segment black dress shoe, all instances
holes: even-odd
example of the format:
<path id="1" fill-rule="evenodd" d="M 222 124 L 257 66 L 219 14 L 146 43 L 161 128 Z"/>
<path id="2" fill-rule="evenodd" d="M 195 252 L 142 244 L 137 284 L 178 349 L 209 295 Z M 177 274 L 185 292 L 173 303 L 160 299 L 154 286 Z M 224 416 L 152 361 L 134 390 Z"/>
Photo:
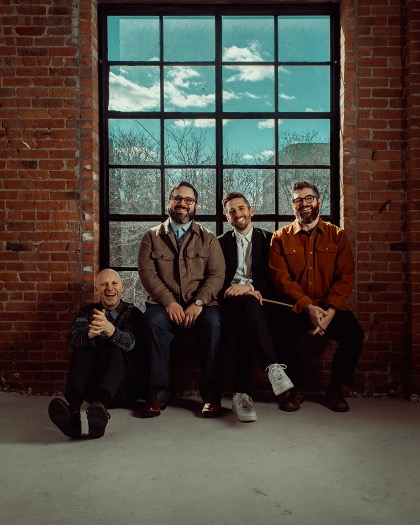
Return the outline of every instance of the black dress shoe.
<path id="1" fill-rule="evenodd" d="M 110 416 L 103 403 L 98 401 L 94 401 L 86 410 L 89 429 L 89 437 L 94 439 L 102 437 L 104 435 L 106 427 L 110 418 Z"/>
<path id="2" fill-rule="evenodd" d="M 202 409 L 202 416 L 206 418 L 210 418 L 217 417 L 221 415 L 221 404 L 212 402 L 210 403 L 205 403 Z"/>
<path id="3" fill-rule="evenodd" d="M 339 412 L 345 412 L 349 411 L 349 406 L 342 393 L 341 388 L 335 387 L 331 387 L 327 389 L 326 398 L 326 402 L 330 407 L 332 411 Z"/>
<path id="4" fill-rule="evenodd" d="M 80 411 L 78 408 L 74 408 L 70 406 L 64 401 L 58 398 L 54 398 L 50 403 L 48 409 L 49 418 L 65 435 L 71 438 L 80 438 L 81 434 L 81 424 Z"/>
<path id="5" fill-rule="evenodd" d="M 293 412 L 299 410 L 301 405 L 305 399 L 304 392 L 296 388 L 292 388 L 292 389 L 280 397 L 279 406 L 281 410 L 289 412 Z"/>
<path id="6" fill-rule="evenodd" d="M 139 416 L 142 418 L 147 418 L 159 416 L 166 407 L 166 401 L 160 399 L 156 397 L 151 397 L 146 400 L 144 406 L 141 410 Z"/>

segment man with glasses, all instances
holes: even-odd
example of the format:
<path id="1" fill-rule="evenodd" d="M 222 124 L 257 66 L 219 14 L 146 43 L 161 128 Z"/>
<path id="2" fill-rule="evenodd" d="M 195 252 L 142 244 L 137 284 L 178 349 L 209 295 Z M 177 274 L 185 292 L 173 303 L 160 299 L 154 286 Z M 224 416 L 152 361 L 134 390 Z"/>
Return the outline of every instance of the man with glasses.
<path id="1" fill-rule="evenodd" d="M 331 410 L 339 412 L 348 411 L 349 407 L 343 395 L 342 385 L 352 386 L 354 373 L 361 353 L 364 336 L 362 328 L 347 305 L 352 292 L 355 275 L 354 259 L 347 235 L 342 228 L 322 220 L 319 215 L 322 203 L 317 187 L 305 181 L 293 182 L 293 208 L 296 219 L 293 223 L 280 229 L 274 233 L 271 243 L 269 263 L 274 282 L 281 295 L 294 305 L 289 314 L 279 319 L 280 329 L 284 338 L 286 359 L 289 375 L 295 387 L 282 398 L 280 408 L 286 411 L 297 411 L 304 399 L 302 384 L 303 371 L 298 349 L 298 341 L 301 334 L 308 331 L 313 336 L 326 334 L 338 343 L 333 361 L 329 384 L 326 391 L 326 400 Z"/>
<path id="2" fill-rule="evenodd" d="M 198 192 L 189 182 L 181 181 L 170 190 L 168 204 L 168 220 L 145 233 L 141 241 L 138 257 L 138 269 L 141 282 L 148 293 L 144 318 L 144 328 L 149 349 L 151 366 L 148 397 L 140 414 L 141 417 L 156 417 L 165 409 L 170 395 L 170 345 L 177 331 L 184 329 L 191 330 L 195 336 L 201 372 L 198 388 L 204 403 L 202 417 L 220 416 L 223 390 L 222 373 L 223 355 L 221 319 L 217 302 L 217 296 L 223 284 L 225 269 L 224 256 L 216 236 L 194 220 L 198 206 Z"/>

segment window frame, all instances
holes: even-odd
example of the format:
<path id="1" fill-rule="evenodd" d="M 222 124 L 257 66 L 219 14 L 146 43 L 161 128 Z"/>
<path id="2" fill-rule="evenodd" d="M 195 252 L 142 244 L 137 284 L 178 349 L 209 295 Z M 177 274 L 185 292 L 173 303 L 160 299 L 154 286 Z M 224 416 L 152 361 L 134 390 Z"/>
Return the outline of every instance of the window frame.
<path id="1" fill-rule="evenodd" d="M 315 167 L 330 169 L 330 214 L 322 214 L 323 218 L 338 225 L 340 218 L 340 30 L 339 4 L 264 5 L 205 5 L 174 6 L 170 5 L 118 5 L 102 4 L 98 6 L 99 58 L 100 168 L 100 262 L 101 268 L 109 267 L 111 259 L 110 248 L 110 224 L 114 221 L 123 223 L 138 222 L 145 222 L 158 224 L 167 218 L 166 209 L 167 199 L 164 176 L 160 176 L 162 214 L 111 214 L 109 207 L 109 179 L 108 120 L 113 117 L 124 118 L 135 118 L 136 112 L 114 112 L 108 109 L 108 73 L 111 66 L 118 64 L 134 65 L 138 62 L 126 61 L 107 61 L 107 16 L 215 16 L 216 20 L 216 105 L 215 112 L 165 112 L 163 108 L 156 112 L 142 113 L 141 119 L 158 119 L 171 118 L 193 119 L 196 113 L 202 118 L 211 118 L 219 121 L 227 118 L 242 119 L 300 119 L 308 118 L 308 113 L 300 112 L 278 112 L 278 98 L 276 90 L 275 112 L 268 112 L 271 116 L 267 118 L 267 113 L 259 112 L 222 112 L 222 71 L 221 56 L 217 52 L 222 47 L 217 45 L 221 38 L 221 16 L 228 16 L 330 16 L 331 21 L 330 40 L 330 96 L 331 104 L 329 112 L 311 113 L 310 119 L 330 119 L 330 164 Z M 226 221 L 221 202 L 223 191 L 223 168 L 243 168 L 243 165 L 223 165 L 223 146 L 220 131 L 216 136 L 216 213 L 210 215 L 197 213 L 196 219 L 200 222 L 211 222 L 216 224 L 216 235 L 221 235 Z M 259 214 L 255 217 L 258 222 L 274 222 L 275 226 L 293 221 L 294 217 L 291 206 L 289 214 L 279 214 L 278 183 L 278 175 L 283 166 L 277 162 L 273 165 L 258 165 L 258 169 L 273 169 L 275 174 L 275 214 Z M 292 66 L 306 64 L 301 62 L 277 62 L 263 63 L 275 66 L 275 87 L 277 88 L 277 67 L 284 64 Z M 136 266 L 112 266 L 116 271 L 130 271 L 137 270 Z M 278 133 L 275 133 L 275 157 L 278 162 Z M 287 169 L 304 168 L 309 165 L 286 165 Z M 160 165 L 161 175 L 164 169 L 164 160 L 162 157 Z M 325 65 L 325 62 L 310 62 L 311 65 Z M 161 67 L 165 67 L 166 62 L 158 62 Z M 215 130 L 221 130 L 220 124 Z"/>

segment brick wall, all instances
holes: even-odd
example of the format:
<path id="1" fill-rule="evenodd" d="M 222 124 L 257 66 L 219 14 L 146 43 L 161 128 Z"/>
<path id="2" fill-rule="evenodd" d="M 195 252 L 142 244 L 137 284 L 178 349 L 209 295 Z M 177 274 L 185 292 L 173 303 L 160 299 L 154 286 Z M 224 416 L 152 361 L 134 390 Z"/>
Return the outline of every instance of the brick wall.
<path id="1" fill-rule="evenodd" d="M 66 340 L 69 324 L 80 304 L 93 299 L 93 278 L 98 269 L 99 253 L 99 232 L 98 103 L 96 0 L 2 0 L 0 27 L 0 212 L 1 216 L 0 239 L 2 282 L 0 286 L 0 361 L 1 385 L 8 388 L 39 393 L 54 393 L 63 390 L 68 358 Z M 415 0 L 342 0 L 341 5 L 342 35 L 342 75 L 341 98 L 342 124 L 342 222 L 349 234 L 357 257 L 357 291 L 352 304 L 366 332 L 365 350 L 357 372 L 355 390 L 361 393 L 420 393 L 420 355 L 419 226 L 420 176 L 419 98 L 420 88 L 420 4 Z M 321 362 L 321 370 L 328 370 L 328 362 Z"/>

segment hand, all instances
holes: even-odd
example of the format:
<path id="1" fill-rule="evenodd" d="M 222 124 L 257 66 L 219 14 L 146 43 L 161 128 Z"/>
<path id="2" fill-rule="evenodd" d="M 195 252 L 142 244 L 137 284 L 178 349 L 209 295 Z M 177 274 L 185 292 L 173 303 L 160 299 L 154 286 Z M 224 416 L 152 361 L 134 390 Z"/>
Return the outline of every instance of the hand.
<path id="1" fill-rule="evenodd" d="M 180 326 L 183 326 L 183 323 L 185 318 L 185 314 L 184 310 L 181 305 L 177 302 L 171 302 L 170 304 L 166 306 L 166 311 L 170 320 Z"/>
<path id="2" fill-rule="evenodd" d="M 236 285 L 232 285 L 225 291 L 224 296 L 225 298 L 234 297 L 236 296 L 245 294 L 252 291 L 252 289 L 251 285 L 247 284 L 234 284 Z"/>
<path id="3" fill-rule="evenodd" d="M 190 328 L 194 326 L 198 317 L 201 313 L 203 309 L 203 307 L 202 306 L 198 306 L 194 304 L 190 304 L 185 310 L 185 317 L 183 325 L 184 328 Z"/>
<path id="4" fill-rule="evenodd" d="M 106 312 L 104 308 L 100 311 L 94 308 L 89 326 L 88 334 L 88 338 L 91 339 L 103 333 L 108 338 L 112 337 L 115 331 L 115 326 L 107 319 L 105 315 Z"/>
<path id="5" fill-rule="evenodd" d="M 322 336 L 325 334 L 325 329 L 323 325 L 323 319 L 329 314 L 325 310 L 320 307 L 310 304 L 306 309 L 311 322 L 314 328 L 313 330 L 309 331 L 309 334 L 314 335 L 318 334 Z"/>

